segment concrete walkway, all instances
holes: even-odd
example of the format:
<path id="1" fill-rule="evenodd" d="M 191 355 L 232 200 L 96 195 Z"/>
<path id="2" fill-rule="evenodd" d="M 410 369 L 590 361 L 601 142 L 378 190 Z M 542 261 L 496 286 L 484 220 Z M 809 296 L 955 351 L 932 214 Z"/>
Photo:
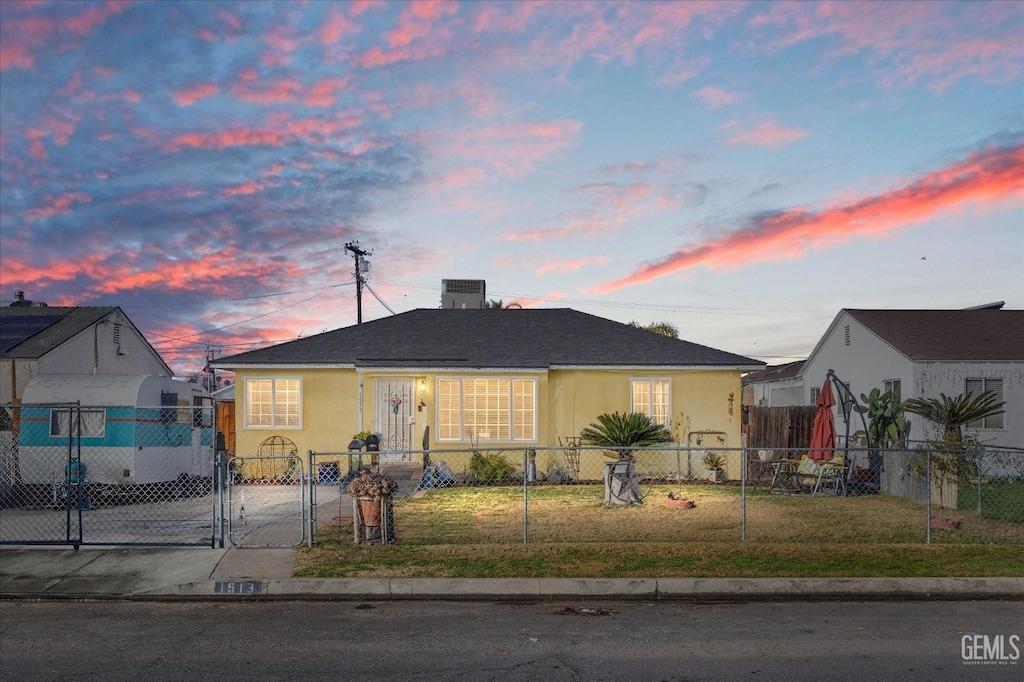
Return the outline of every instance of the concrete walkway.
<path id="1" fill-rule="evenodd" d="M 712 601 L 851 600 L 1024 600 L 1024 578 L 636 578 L 612 579 L 532 578 L 483 579 L 347 578 L 292 578 L 294 552 L 290 549 L 128 548 L 64 548 L 0 546 L 0 599 L 216 600 L 245 598 L 315 600 L 468 599 L 472 600 L 613 599 Z"/>

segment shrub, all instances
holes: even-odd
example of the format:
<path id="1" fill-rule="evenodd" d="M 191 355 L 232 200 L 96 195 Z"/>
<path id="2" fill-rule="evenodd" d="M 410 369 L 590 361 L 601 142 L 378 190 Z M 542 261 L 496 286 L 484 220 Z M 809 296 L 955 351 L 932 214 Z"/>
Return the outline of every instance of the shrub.
<path id="1" fill-rule="evenodd" d="M 511 478 L 517 469 L 504 458 L 500 453 L 490 453 L 472 452 L 469 469 L 481 483 L 489 484 L 505 482 Z"/>

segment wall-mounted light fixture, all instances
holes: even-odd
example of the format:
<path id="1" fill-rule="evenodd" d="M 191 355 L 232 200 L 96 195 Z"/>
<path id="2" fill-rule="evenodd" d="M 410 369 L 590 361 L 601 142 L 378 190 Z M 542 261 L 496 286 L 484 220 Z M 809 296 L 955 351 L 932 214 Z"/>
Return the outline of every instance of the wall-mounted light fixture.
<path id="1" fill-rule="evenodd" d="M 425 381 L 426 380 L 422 379 L 419 382 L 419 390 L 421 391 L 425 391 Z"/>

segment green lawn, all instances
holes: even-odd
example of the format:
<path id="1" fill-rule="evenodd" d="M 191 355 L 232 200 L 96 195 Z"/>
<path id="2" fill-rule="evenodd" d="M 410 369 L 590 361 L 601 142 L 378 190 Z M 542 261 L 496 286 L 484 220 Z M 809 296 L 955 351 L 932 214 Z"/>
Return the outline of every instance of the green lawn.
<path id="1" fill-rule="evenodd" d="M 322 527 L 316 546 L 297 552 L 296 576 L 346 577 L 731 577 L 1004 576 L 1021 575 L 1024 558 L 1024 525 L 961 511 L 953 512 L 962 523 L 958 531 L 933 530 L 933 545 L 925 544 L 925 510 L 919 503 L 883 495 L 854 497 L 811 497 L 807 495 L 758 495 L 747 498 L 747 542 L 740 542 L 740 489 L 728 486 L 656 486 L 644 505 L 627 508 L 605 508 L 601 486 L 534 486 L 529 493 L 529 544 L 523 544 L 523 495 L 521 487 L 432 489 L 425 497 L 395 500 L 395 525 L 398 544 L 390 546 L 353 545 L 351 525 Z M 667 492 L 696 503 L 692 510 L 667 506 Z"/>
<path id="2" fill-rule="evenodd" d="M 992 519 L 1024 524 L 1024 483 L 1016 482 L 983 482 L 981 488 L 981 517 L 988 519 Z M 977 486 L 966 483 L 958 486 L 958 510 L 973 511 L 977 510 L 978 493 Z"/>

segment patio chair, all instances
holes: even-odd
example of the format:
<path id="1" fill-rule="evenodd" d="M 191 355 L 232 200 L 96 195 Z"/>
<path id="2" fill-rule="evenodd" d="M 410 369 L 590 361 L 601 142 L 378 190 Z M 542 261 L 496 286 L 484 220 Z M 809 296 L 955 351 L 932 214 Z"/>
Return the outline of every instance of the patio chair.
<path id="1" fill-rule="evenodd" d="M 780 479 L 784 480 L 797 489 L 802 489 L 805 485 L 814 490 L 813 483 L 820 474 L 820 465 L 805 454 L 799 459 L 784 459 L 771 462 L 773 473 L 768 489 L 769 493 Z"/>
<path id="2" fill-rule="evenodd" d="M 835 495 L 847 495 L 846 480 L 850 474 L 851 468 L 848 464 L 846 454 L 836 454 L 832 460 L 821 462 L 818 466 L 819 470 L 812 494 L 814 496 L 825 487 L 831 485 Z M 849 464 L 852 464 L 852 458 L 850 458 Z"/>

